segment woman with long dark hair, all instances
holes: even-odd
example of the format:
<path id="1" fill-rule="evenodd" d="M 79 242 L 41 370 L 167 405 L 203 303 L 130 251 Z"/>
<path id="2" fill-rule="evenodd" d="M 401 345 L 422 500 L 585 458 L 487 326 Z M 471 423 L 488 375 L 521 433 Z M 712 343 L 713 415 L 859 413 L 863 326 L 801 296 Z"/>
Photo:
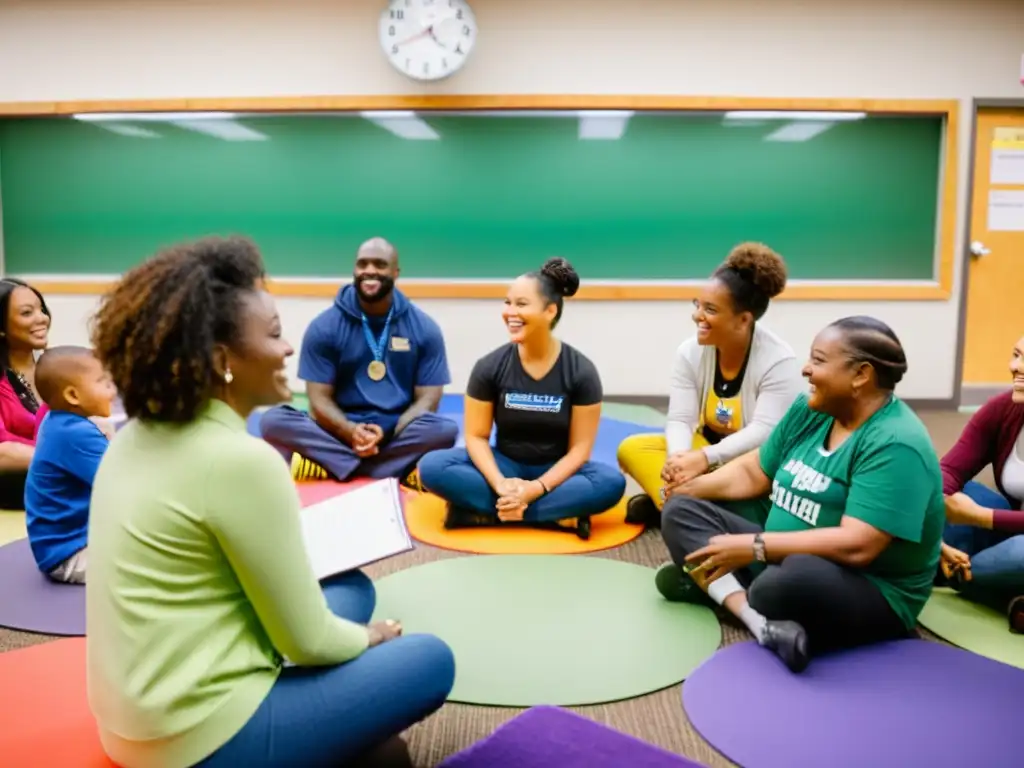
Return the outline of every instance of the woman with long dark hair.
<path id="1" fill-rule="evenodd" d="M 50 312 L 41 293 L 21 280 L 6 278 L 0 280 L 0 509 L 22 509 L 24 502 L 24 486 L 27 470 L 33 454 L 37 426 L 47 408 L 42 404 L 35 386 L 35 365 L 37 353 L 46 347 L 50 325 Z"/>

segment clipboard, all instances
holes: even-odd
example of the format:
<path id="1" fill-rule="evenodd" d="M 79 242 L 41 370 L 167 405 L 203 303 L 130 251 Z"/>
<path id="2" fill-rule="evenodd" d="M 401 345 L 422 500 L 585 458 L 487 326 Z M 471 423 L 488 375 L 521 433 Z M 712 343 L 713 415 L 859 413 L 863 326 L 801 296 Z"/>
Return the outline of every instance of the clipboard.
<path id="1" fill-rule="evenodd" d="M 303 508 L 300 514 L 302 532 L 310 562 L 318 580 L 358 568 L 412 550 L 414 546 L 405 522 L 402 494 L 397 479 L 389 478 L 371 483 L 354 490 Z"/>

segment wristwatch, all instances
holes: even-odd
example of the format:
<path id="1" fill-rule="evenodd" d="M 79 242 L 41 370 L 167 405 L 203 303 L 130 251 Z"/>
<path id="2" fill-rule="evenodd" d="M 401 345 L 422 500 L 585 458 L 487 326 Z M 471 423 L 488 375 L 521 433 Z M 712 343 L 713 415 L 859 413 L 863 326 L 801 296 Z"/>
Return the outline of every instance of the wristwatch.
<path id="1" fill-rule="evenodd" d="M 766 561 L 766 551 L 762 533 L 758 533 L 754 535 L 753 548 L 755 559 L 760 562 L 765 563 Z"/>

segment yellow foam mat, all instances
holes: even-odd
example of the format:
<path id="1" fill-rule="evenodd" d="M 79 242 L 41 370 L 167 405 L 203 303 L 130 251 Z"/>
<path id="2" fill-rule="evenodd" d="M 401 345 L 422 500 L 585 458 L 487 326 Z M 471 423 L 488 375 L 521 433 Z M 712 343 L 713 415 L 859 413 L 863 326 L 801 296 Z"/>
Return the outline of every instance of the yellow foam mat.
<path id="1" fill-rule="evenodd" d="M 21 511 L 0 511 L 0 545 L 4 544 L 27 537 L 27 533 L 25 519 L 25 513 Z"/>

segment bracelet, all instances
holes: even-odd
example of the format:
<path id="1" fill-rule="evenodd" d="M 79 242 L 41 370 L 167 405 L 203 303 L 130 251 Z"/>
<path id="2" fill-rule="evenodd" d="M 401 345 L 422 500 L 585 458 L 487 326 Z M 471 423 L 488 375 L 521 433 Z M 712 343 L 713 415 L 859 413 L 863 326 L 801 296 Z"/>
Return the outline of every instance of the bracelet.
<path id="1" fill-rule="evenodd" d="M 763 538 L 763 533 L 760 532 L 754 535 L 753 546 L 754 556 L 756 561 L 763 563 L 767 563 L 766 550 Z"/>
<path id="2" fill-rule="evenodd" d="M 543 494 L 545 495 L 551 492 L 550 491 L 550 490 L 546 485 L 541 479 L 537 479 L 536 482 L 538 482 L 541 486 L 543 490 Z"/>

